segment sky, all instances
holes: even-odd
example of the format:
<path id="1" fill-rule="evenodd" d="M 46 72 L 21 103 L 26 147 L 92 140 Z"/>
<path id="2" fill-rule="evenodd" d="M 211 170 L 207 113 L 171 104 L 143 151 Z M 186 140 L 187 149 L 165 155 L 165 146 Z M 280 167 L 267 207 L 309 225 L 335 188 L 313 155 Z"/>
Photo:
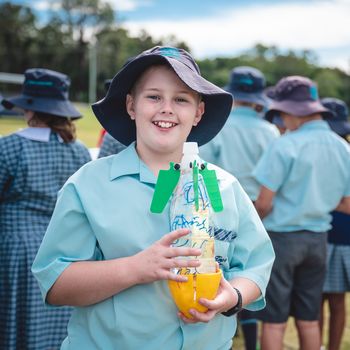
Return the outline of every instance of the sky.
<path id="1" fill-rule="evenodd" d="M 194 56 L 199 59 L 219 57 L 228 57 L 238 55 L 251 48 L 257 43 L 276 46 L 282 50 L 292 49 L 297 51 L 307 49 L 311 50 L 316 53 L 320 66 L 338 67 L 350 74 L 350 0 L 102 0 L 110 3 L 116 12 L 117 22 L 129 30 L 132 35 L 138 35 L 143 28 L 156 39 L 171 35 L 175 35 L 177 39 L 186 42 Z M 49 8 L 50 0 L 13 0 L 12 3 L 27 3 L 39 13 L 43 13 Z"/>

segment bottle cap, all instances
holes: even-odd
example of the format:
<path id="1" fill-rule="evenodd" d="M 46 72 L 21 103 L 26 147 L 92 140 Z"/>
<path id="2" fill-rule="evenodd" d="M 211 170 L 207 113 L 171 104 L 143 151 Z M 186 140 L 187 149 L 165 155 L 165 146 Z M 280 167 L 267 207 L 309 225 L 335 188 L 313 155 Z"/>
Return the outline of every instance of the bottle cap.
<path id="1" fill-rule="evenodd" d="M 195 154 L 195 155 L 199 153 L 198 145 L 197 142 L 185 142 L 183 146 L 183 154 Z"/>

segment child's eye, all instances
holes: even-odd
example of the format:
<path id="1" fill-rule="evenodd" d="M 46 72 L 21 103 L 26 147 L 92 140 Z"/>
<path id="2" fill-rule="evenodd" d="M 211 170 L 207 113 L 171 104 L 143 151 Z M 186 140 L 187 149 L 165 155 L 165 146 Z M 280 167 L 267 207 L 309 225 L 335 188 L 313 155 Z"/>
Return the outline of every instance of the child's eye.
<path id="1" fill-rule="evenodd" d="M 153 100 L 157 101 L 160 100 L 160 96 L 156 95 L 151 95 L 147 96 L 147 98 Z"/>
<path id="2" fill-rule="evenodd" d="M 177 99 L 176 97 L 176 101 L 181 103 L 186 102 L 187 102 L 187 99 L 182 97 L 178 97 Z"/>

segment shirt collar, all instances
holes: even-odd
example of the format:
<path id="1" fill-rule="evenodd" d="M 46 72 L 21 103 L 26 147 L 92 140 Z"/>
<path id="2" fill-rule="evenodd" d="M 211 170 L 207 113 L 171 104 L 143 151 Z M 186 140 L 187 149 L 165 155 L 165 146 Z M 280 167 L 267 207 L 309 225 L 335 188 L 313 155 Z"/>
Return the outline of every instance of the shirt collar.
<path id="1" fill-rule="evenodd" d="M 257 118 L 261 119 L 262 115 L 262 114 L 257 112 L 253 109 L 249 107 L 243 106 L 237 106 L 232 110 L 230 115 L 233 117 L 238 117 L 236 116 L 245 117 L 250 117 Z"/>
<path id="2" fill-rule="evenodd" d="M 45 142 L 49 142 L 50 139 L 51 129 L 46 127 L 42 128 L 36 127 L 30 127 L 22 129 L 14 133 L 21 137 L 35 141 Z M 63 139 L 58 135 L 57 134 L 59 142 L 63 142 Z"/>
<path id="3" fill-rule="evenodd" d="M 114 156 L 110 171 L 110 179 L 111 181 L 117 178 L 128 175 L 139 175 L 140 182 L 155 184 L 157 180 L 155 176 L 147 166 L 139 157 L 136 151 L 136 146 L 135 141 L 124 150 L 117 154 L 119 155 Z"/>
<path id="4" fill-rule="evenodd" d="M 300 126 L 299 129 L 300 130 L 331 130 L 327 122 L 323 120 L 316 120 L 308 122 L 307 122 Z"/>

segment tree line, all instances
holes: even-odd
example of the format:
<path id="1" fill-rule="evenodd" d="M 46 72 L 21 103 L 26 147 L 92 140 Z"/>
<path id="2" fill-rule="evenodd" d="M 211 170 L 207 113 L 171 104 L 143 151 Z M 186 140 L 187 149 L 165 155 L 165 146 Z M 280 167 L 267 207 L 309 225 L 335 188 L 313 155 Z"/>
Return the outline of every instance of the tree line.
<path id="1" fill-rule="evenodd" d="M 8 2 L 0 3 L 0 11 L 2 19 L 0 23 L 0 58 L 1 66 L 0 71 L 14 73 L 23 73 L 27 68 L 36 67 L 42 67 L 60 71 L 70 76 L 72 81 L 71 98 L 77 101 L 88 101 L 89 71 L 89 50 L 92 38 L 96 38 L 97 66 L 97 94 L 100 98 L 104 93 L 104 80 L 113 77 L 129 57 L 135 56 L 142 51 L 156 45 L 169 45 L 181 47 L 191 52 L 190 47 L 184 42 L 179 40 L 174 36 L 161 38 L 156 40 L 144 30 L 138 37 L 133 37 L 118 19 L 110 5 L 102 0 L 61 0 L 58 9 L 53 8 L 45 22 L 29 7 Z M 219 57 L 211 59 L 197 60 L 203 76 L 219 86 L 225 86 L 228 82 L 231 69 L 237 66 L 246 65 L 253 66 L 264 72 L 268 85 L 273 85 L 282 77 L 288 75 L 305 75 L 318 82 L 320 96 L 329 96 L 341 98 L 350 106 L 350 76 L 340 69 L 323 67 L 318 65 L 316 55 L 311 51 L 306 50 L 299 52 L 291 50 L 284 52 L 273 46 L 266 46 L 258 44 L 251 49 L 235 57 Z"/>

